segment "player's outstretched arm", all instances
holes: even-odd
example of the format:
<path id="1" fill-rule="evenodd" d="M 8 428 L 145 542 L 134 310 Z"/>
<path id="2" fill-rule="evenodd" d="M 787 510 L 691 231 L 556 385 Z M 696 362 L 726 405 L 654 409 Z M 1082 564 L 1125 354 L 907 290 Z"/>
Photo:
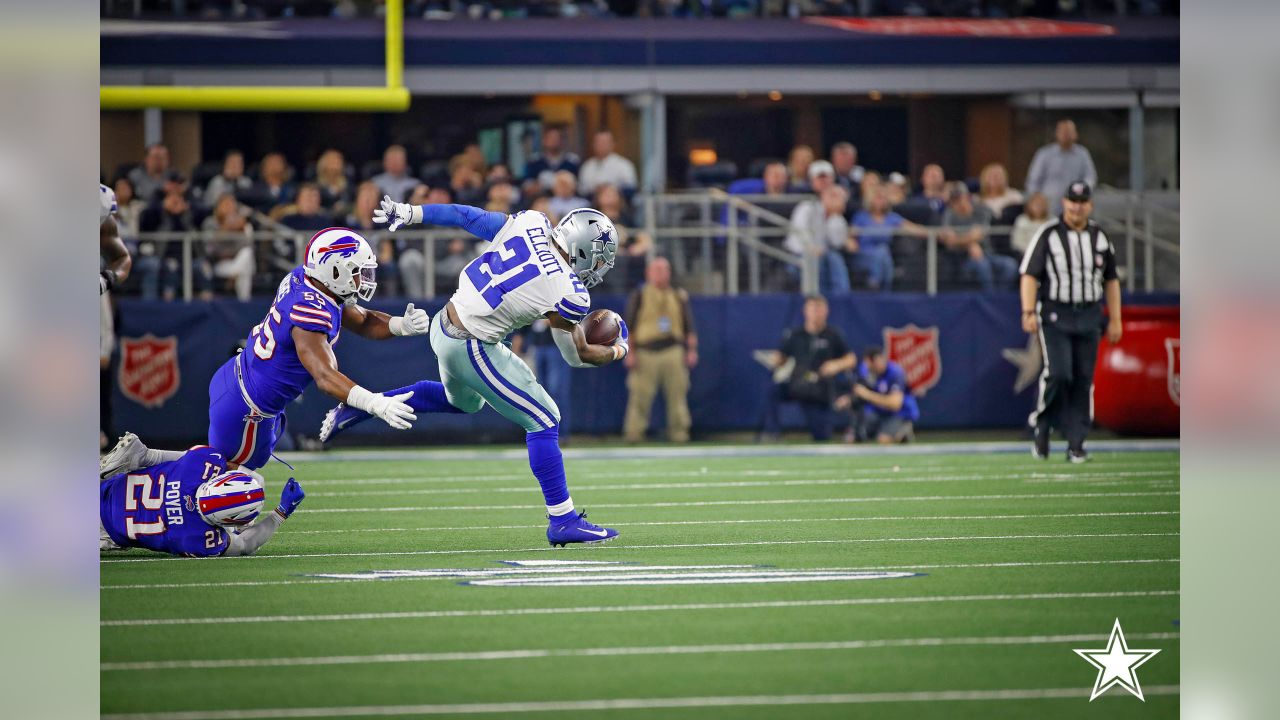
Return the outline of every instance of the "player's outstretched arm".
<path id="1" fill-rule="evenodd" d="M 228 546 L 224 555 L 231 556 L 250 555 L 267 543 L 282 523 L 286 519 L 295 511 L 305 497 L 305 494 L 295 479 L 290 478 L 283 489 L 280 504 L 275 510 L 249 527 L 237 533 L 230 533 Z"/>
<path id="2" fill-rule="evenodd" d="M 491 241 L 506 223 L 510 216 L 503 213 L 487 211 L 472 206 L 452 204 L 440 204 L 416 206 L 392 201 L 389 196 L 384 196 L 379 208 L 374 211 L 373 218 L 375 222 L 388 224 L 388 229 L 393 232 L 402 226 L 423 223 L 432 225 L 461 228 L 480 238 Z"/>
<path id="3" fill-rule="evenodd" d="M 629 332 L 624 321 L 620 321 L 621 331 L 617 340 L 609 345 L 596 345 L 587 342 L 584 332 L 580 326 L 565 319 L 556 312 L 546 314 L 551 327 L 553 339 L 566 362 L 572 367 L 602 366 L 624 358 L 629 352 L 628 338 Z"/>
<path id="4" fill-rule="evenodd" d="M 430 317 L 426 311 L 415 307 L 410 302 L 402 316 L 391 316 L 386 313 L 364 308 L 354 304 L 346 305 L 343 309 L 343 326 L 363 337 L 373 339 L 385 339 L 398 336 L 424 335 L 429 331 Z"/>
<path id="5" fill-rule="evenodd" d="M 411 408 L 403 402 L 411 393 L 390 397 L 373 393 L 355 383 L 338 370 L 338 364 L 326 337 L 322 334 L 295 327 L 291 331 L 299 359 L 322 392 L 337 400 L 357 409 L 378 417 L 395 429 L 408 429 L 416 418 Z"/>

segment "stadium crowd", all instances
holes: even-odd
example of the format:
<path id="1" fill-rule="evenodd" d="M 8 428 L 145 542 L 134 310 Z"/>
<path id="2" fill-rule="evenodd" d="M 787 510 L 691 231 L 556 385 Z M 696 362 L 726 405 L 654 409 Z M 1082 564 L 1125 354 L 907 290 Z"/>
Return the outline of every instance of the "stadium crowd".
<path id="1" fill-rule="evenodd" d="M 542 152 L 530 158 L 519 177 L 504 163 L 490 163 L 476 143 L 448 159 L 413 158 L 413 150 L 397 144 L 359 167 L 333 148 L 298 166 L 276 151 L 251 162 L 238 150 L 184 173 L 173 167 L 164 144 L 148 146 L 140 163 L 119 168 L 110 183 L 117 194 L 121 232 L 136 260 L 133 278 L 121 291 L 151 299 L 176 300 L 183 282 L 183 245 L 175 239 L 188 238 L 192 244 L 192 286 L 196 297 L 270 295 L 279 276 L 297 264 L 302 240 L 323 228 L 340 225 L 363 231 L 375 242 L 385 294 L 424 297 L 428 253 L 433 253 L 436 294 L 452 293 L 462 269 L 476 253 L 474 237 L 462 235 L 426 245 L 418 238 L 381 232 L 371 218 L 382 196 L 414 204 L 461 203 L 507 213 L 528 209 L 545 212 L 553 222 L 576 208 L 597 207 L 621 229 L 618 268 L 608 276 L 603 293 L 628 293 L 644 279 L 644 259 L 655 248 L 633 205 L 638 182 L 635 161 L 618 153 L 607 129 L 591 136 L 589 157 L 582 159 L 566 147 L 564 129 L 550 126 L 543 133 Z M 1008 168 L 993 162 L 974 179 L 949 180 L 940 164 L 926 163 L 915 179 L 900 171 L 881 172 L 858 165 L 857 147 L 848 141 L 835 142 L 824 156 L 805 144 L 794 147 L 786 158 L 759 158 L 751 163 L 749 177 L 737 178 L 733 163 L 718 163 L 721 174 L 690 172 L 690 185 L 721 187 L 791 221 L 785 238 L 773 241 L 796 257 L 816 256 L 822 293 L 921 287 L 925 270 L 926 236 L 934 231 L 938 240 L 938 276 L 940 288 L 1014 289 L 1017 262 L 1035 228 L 1049 217 L 1062 187 L 1075 180 L 1098 181 L 1089 152 L 1078 143 L 1074 122 L 1061 120 L 1054 141 L 1036 152 L 1024 191 L 1010 187 Z M 791 266 L 767 279 L 768 289 L 795 289 L 798 270 Z"/>

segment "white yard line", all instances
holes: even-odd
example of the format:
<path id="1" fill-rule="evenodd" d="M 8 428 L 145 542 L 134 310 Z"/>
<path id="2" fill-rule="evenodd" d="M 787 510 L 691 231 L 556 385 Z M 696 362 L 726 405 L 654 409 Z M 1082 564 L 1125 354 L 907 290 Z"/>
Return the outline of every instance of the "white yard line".
<path id="1" fill-rule="evenodd" d="M 797 498 L 746 500 L 627 503 L 590 503 L 591 508 L 636 508 L 731 506 L 840 503 L 1001 500 L 1046 499 L 1081 499 L 1086 498 L 1174 496 L 1181 494 L 1178 490 L 1157 491 L 1071 493 L 1028 493 L 972 495 L 884 496 L 865 497 L 801 499 Z M 307 514 L 324 513 L 460 511 L 529 510 L 539 506 L 528 504 L 510 505 L 418 506 L 386 507 L 318 508 L 304 510 Z"/>
<path id="2" fill-rule="evenodd" d="M 1018 568 L 1084 565 L 1088 566 L 1166 563 L 1180 563 L 1179 558 L 1156 558 L 1152 559 L 1073 560 L 1055 561 L 986 563 L 926 564 L 848 568 L 852 570 L 879 571 L 908 570 Z M 100 585 L 100 590 L 138 590 L 243 587 L 294 585 L 341 584 L 368 581 L 343 579 L 310 579 L 306 580 L 232 581 L 180 583 L 131 583 Z M 424 577 L 406 577 L 396 581 L 431 579 Z"/>
<path id="3" fill-rule="evenodd" d="M 889 521 L 919 522 L 993 520 L 1041 519 L 1158 516 L 1180 515 L 1180 511 L 1166 511 L 1020 514 L 941 516 L 875 516 L 820 518 L 789 518 L 626 522 L 625 527 L 653 526 L 760 524 Z M 445 526 L 406 528 L 373 528 L 313 530 L 290 530 L 289 535 L 363 533 L 425 532 L 448 531 L 526 529 L 541 529 L 546 527 L 545 523 L 534 525 Z"/>
<path id="4" fill-rule="evenodd" d="M 946 596 L 905 596 L 812 600 L 605 606 L 515 608 L 483 610 L 435 610 L 371 613 L 176 618 L 156 618 L 101 621 L 101 627 L 122 627 L 172 625 L 200 625 L 292 622 L 338 622 L 423 619 L 495 617 L 537 615 L 620 613 L 637 613 L 681 611 L 803 608 L 903 604 L 969 602 L 997 602 L 1176 596 L 1179 590 L 1155 590 L 1151 591 L 1134 591 L 968 595 Z"/>
<path id="5" fill-rule="evenodd" d="M 302 718 L 491 714 L 503 716 L 520 713 L 575 712 L 650 709 L 838 705 L 927 702 L 990 701 L 1015 701 L 1055 699 L 1087 700 L 1090 689 L 1060 688 L 962 690 L 804 695 L 772 695 L 617 699 L 494 703 L 397 705 L 296 708 L 270 708 L 245 710 L 193 711 L 102 715 L 102 720 L 290 720 Z M 1143 687 L 1145 696 L 1177 695 L 1181 691 L 1176 684 Z"/>
<path id="6" fill-rule="evenodd" d="M 543 658 L 660 655 L 856 650 L 867 649 L 967 646 L 999 646 L 1094 642 L 1107 639 L 1107 634 L 1075 634 L 1071 635 L 905 638 L 831 641 L 615 647 L 526 649 L 456 652 L 408 653 L 363 655 L 177 660 L 101 663 L 101 672 L 185 669 L 227 669 L 360 664 L 484 661 Z M 1179 639 L 1179 633 L 1140 633 L 1127 636 L 1132 639 L 1146 641 Z"/>
<path id="7" fill-rule="evenodd" d="M 741 547 L 771 545 L 846 544 L 903 542 L 1007 541 L 1016 540 L 1139 537 L 1160 537 L 1179 536 L 1177 532 L 1158 533 L 1087 533 L 917 537 L 830 539 L 669 544 L 623 545 L 616 543 L 592 545 L 590 551 L 616 550 L 727 547 Z M 549 547 L 533 548 L 503 548 L 372 552 L 268 554 L 228 557 L 221 558 L 222 561 L 343 557 L 376 557 L 514 553 L 555 551 Z M 102 559 L 100 564 L 122 564 L 184 561 L 188 558 L 162 556 L 132 559 Z"/>
<path id="8" fill-rule="evenodd" d="M 1016 480 L 1065 483 L 1107 481 L 1114 482 L 1118 479 L 1127 479 L 1131 482 L 1144 478 L 1176 476 L 1176 472 L 1160 471 L 1109 471 L 1100 473 L 1082 473 L 1074 475 L 1047 475 L 1040 478 L 1028 473 L 915 476 L 910 475 L 858 478 L 823 478 L 670 483 L 664 482 L 617 484 L 575 485 L 574 491 L 682 490 L 728 488 L 760 488 L 881 484 L 967 482 L 982 482 L 1004 480 Z M 312 498 L 396 496 L 481 493 L 531 493 L 537 491 L 537 485 L 531 482 L 519 486 L 499 487 L 460 487 L 381 490 L 360 490 L 326 491 L 310 493 Z"/>

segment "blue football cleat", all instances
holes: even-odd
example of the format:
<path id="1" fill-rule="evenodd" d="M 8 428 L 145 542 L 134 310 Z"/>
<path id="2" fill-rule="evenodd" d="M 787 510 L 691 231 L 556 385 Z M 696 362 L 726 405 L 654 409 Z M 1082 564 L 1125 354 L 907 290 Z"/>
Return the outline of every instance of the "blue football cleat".
<path id="1" fill-rule="evenodd" d="M 372 417 L 369 413 L 351 407 L 344 403 L 341 403 L 327 412 L 322 424 L 319 435 L 319 441 L 324 444 L 342 431 Z"/>
<path id="2" fill-rule="evenodd" d="M 571 518 L 558 523 L 553 520 L 547 529 L 547 537 L 550 544 L 554 547 L 562 547 L 571 543 L 596 543 L 608 541 L 618 536 L 618 532 L 611 528 L 603 528 L 586 521 L 586 512 L 578 513 L 571 513 Z"/>

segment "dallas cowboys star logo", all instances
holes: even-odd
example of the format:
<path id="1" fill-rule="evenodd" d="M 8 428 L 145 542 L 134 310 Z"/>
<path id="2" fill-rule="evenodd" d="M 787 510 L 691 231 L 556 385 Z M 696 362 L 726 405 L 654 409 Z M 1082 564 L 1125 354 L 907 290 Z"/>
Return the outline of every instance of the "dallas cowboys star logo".
<path id="1" fill-rule="evenodd" d="M 1042 370 L 1042 362 L 1041 349 L 1037 336 L 1033 334 L 1029 337 L 1026 349 L 1010 348 L 1002 349 L 1001 354 L 1004 359 L 1017 367 L 1018 373 L 1014 387 L 1015 394 L 1019 394 L 1037 380 Z"/>
<path id="2" fill-rule="evenodd" d="M 1119 685 L 1145 703 L 1145 700 L 1136 673 L 1136 669 L 1161 651 L 1157 649 L 1132 649 L 1127 646 L 1120 623 L 1117 617 L 1106 648 L 1098 650 L 1074 649 L 1074 652 L 1099 669 L 1098 675 L 1090 699 L 1090 703 L 1113 686 Z"/>

